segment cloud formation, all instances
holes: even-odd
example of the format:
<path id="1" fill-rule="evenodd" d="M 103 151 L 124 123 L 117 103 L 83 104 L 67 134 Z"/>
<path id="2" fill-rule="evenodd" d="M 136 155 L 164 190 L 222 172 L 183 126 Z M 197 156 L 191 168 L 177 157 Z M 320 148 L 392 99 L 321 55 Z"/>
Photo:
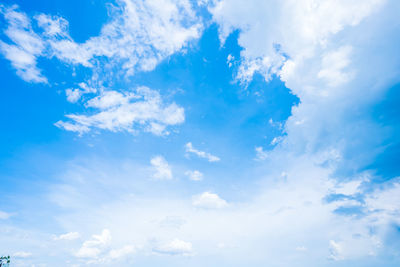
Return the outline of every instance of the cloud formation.
<path id="1" fill-rule="evenodd" d="M 210 162 L 215 162 L 220 161 L 220 158 L 209 153 L 203 151 L 197 150 L 199 149 L 194 148 L 191 142 L 188 142 L 185 146 L 186 153 L 191 153 L 196 155 L 201 158 L 207 159 Z"/>
<path id="2" fill-rule="evenodd" d="M 145 87 L 140 87 L 130 92 L 105 91 L 100 95 L 87 101 L 86 106 L 98 111 L 92 115 L 83 115 L 71 114 L 65 115 L 70 121 L 58 121 L 55 125 L 68 131 L 78 132 L 80 134 L 86 133 L 94 128 L 116 132 L 119 131 L 126 131 L 132 133 L 142 130 L 158 135 L 166 135 L 170 133 L 165 129 L 169 126 L 180 124 L 184 121 L 184 109 L 174 103 L 168 104 L 164 104 L 158 91 Z"/>
<path id="3" fill-rule="evenodd" d="M 173 178 L 172 171 L 168 163 L 165 159 L 165 158 L 159 155 L 152 158 L 150 162 L 153 167 L 154 167 L 155 171 L 154 175 L 153 173 L 153 178 L 163 180 L 169 180 Z"/>
<path id="4" fill-rule="evenodd" d="M 153 252 L 161 254 L 176 255 L 190 255 L 192 252 L 192 245 L 190 242 L 186 242 L 182 240 L 176 238 L 169 242 L 153 248 Z"/>
<path id="5" fill-rule="evenodd" d="M 217 194 L 209 192 L 205 192 L 201 194 L 194 196 L 192 200 L 192 205 L 199 208 L 212 209 L 217 209 L 224 208 L 228 206 L 228 204 L 224 199 L 220 198 Z"/>

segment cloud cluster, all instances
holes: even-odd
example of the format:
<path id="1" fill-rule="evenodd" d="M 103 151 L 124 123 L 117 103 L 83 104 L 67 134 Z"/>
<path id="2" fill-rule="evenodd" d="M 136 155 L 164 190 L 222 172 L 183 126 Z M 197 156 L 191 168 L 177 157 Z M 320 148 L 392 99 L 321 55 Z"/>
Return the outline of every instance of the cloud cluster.
<path id="1" fill-rule="evenodd" d="M 158 62 L 183 48 L 191 40 L 198 38 L 202 29 L 202 25 L 195 13 L 189 1 L 185 0 L 136 1 L 126 0 L 120 0 L 110 11 L 112 19 L 102 27 L 101 34 L 90 38 L 85 43 L 77 43 L 70 36 L 68 32 L 68 21 L 60 17 L 44 14 L 40 14 L 34 17 L 34 23 L 41 29 L 36 32 L 32 29 L 32 21 L 27 15 L 17 10 L 17 6 L 7 7 L 1 6 L 1 11 L 9 26 L 5 33 L 15 44 L 10 44 L 0 41 L 1 52 L 12 64 L 20 77 L 29 82 L 46 82 L 47 80 L 40 72 L 36 65 L 36 59 L 41 56 L 57 58 L 61 61 L 74 65 L 81 65 L 96 70 L 118 66 L 121 68 L 115 74 L 122 71 L 126 75 L 131 75 L 138 71 L 148 71 L 154 69 Z"/>
<path id="2" fill-rule="evenodd" d="M 140 129 L 158 135 L 164 135 L 169 133 L 166 129 L 167 126 L 181 124 L 184 120 L 184 109 L 173 103 L 168 105 L 164 104 L 159 93 L 146 87 L 140 87 L 130 92 L 105 91 L 100 95 L 91 99 L 86 103 L 87 107 L 99 111 L 91 115 L 85 115 L 69 114 L 65 116 L 71 121 L 58 121 L 55 125 L 66 130 L 80 133 L 80 134 L 88 132 L 94 128 L 116 132 L 119 131 L 125 131 L 133 133 Z"/>

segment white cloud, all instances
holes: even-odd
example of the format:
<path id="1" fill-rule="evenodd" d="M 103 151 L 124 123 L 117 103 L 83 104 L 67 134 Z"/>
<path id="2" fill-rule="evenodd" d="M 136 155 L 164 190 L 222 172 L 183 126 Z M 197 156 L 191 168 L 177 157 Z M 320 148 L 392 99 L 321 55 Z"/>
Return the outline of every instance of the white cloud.
<path id="1" fill-rule="evenodd" d="M 193 171 L 187 171 L 186 170 L 185 175 L 189 177 L 190 180 L 195 181 L 199 181 L 203 180 L 203 173 L 199 172 L 201 171 L 195 170 Z"/>
<path id="2" fill-rule="evenodd" d="M 92 239 L 85 241 L 82 245 L 82 246 L 76 254 L 77 257 L 84 258 L 97 258 L 110 243 L 111 241 L 111 234 L 109 230 L 108 229 L 104 229 L 100 235 L 94 235 L 93 234 Z"/>
<path id="3" fill-rule="evenodd" d="M 50 39 L 49 43 L 55 56 L 61 60 L 75 64 L 80 64 L 90 67 L 97 57 L 104 56 L 111 60 L 110 64 L 119 63 L 128 75 L 140 70 L 148 71 L 153 69 L 164 58 L 178 51 L 191 40 L 199 37 L 202 28 L 189 2 L 185 0 L 172 1 L 168 0 L 156 1 L 146 1 L 140 2 L 128 0 L 122 0 L 112 10 L 112 20 L 103 27 L 99 36 L 93 37 L 82 44 L 75 43 L 66 31 L 68 24 L 62 19 L 41 16 L 37 18 L 46 22 L 42 24 L 48 34 L 50 28 L 53 32 L 58 32 L 62 28 L 65 38 L 56 38 Z"/>
<path id="4" fill-rule="evenodd" d="M 0 40 L 0 50 L 17 70 L 18 75 L 26 81 L 35 82 L 48 82 L 36 66 L 37 57 L 55 57 L 64 62 L 72 64 L 79 64 L 101 72 L 106 68 L 93 68 L 97 65 L 117 66 L 120 70 L 115 72 L 113 76 L 117 75 L 121 72 L 127 75 L 131 75 L 138 71 L 148 71 L 154 69 L 157 64 L 170 55 L 182 49 L 190 41 L 199 37 L 202 29 L 202 25 L 195 13 L 191 3 L 186 0 L 149 0 L 140 2 L 129 0 L 122 0 L 110 9 L 111 20 L 101 28 L 101 35 L 89 38 L 85 43 L 76 43 L 69 34 L 68 29 L 69 25 L 67 21 L 61 17 L 41 14 L 34 17 L 39 27 L 43 29 L 43 33 L 35 33 L 31 26 L 31 20 L 25 13 L 17 11 L 17 5 L 9 8 L 1 7 L 1 11 L 9 25 L 5 33 L 16 45 L 10 45 Z M 105 78 L 107 73 L 102 73 Z"/>
<path id="5" fill-rule="evenodd" d="M 28 258 L 32 256 L 32 253 L 30 252 L 23 251 L 19 251 L 14 253 L 13 253 L 12 257 L 19 258 Z"/>
<path id="6" fill-rule="evenodd" d="M 172 171 L 168 163 L 163 156 L 156 156 L 152 158 L 150 162 L 153 167 L 154 167 L 155 171 L 154 175 L 153 173 L 153 178 L 163 180 L 165 179 L 166 180 L 172 179 Z"/>
<path id="7" fill-rule="evenodd" d="M 66 89 L 65 94 L 66 92 L 67 100 L 68 101 L 72 103 L 74 103 L 76 102 L 81 98 L 82 94 L 81 90 L 77 89 L 69 88 L 70 89 Z"/>
<path id="8" fill-rule="evenodd" d="M 329 245 L 329 249 L 330 253 L 329 258 L 336 261 L 341 260 L 345 259 L 344 258 L 342 254 L 343 254 L 343 249 L 341 245 L 337 242 L 333 241 L 335 240 L 330 240 Z"/>
<path id="9" fill-rule="evenodd" d="M 37 66 L 37 58 L 43 54 L 45 47 L 44 43 L 38 35 L 33 32 L 30 20 L 26 15 L 26 14 L 16 11 L 17 6 L 13 6 L 6 8 L 0 5 L 0 11 L 3 15 L 8 25 L 7 29 L 4 32 L 7 37 L 14 43 L 10 44 L 6 43 L 0 39 L 0 53 L 2 53 L 4 57 L 10 61 L 13 67 L 17 70 L 17 74 L 24 80 L 28 82 L 46 83 L 47 79 L 43 76 Z"/>
<path id="10" fill-rule="evenodd" d="M 160 254 L 177 255 L 188 255 L 192 254 L 192 244 L 189 242 L 184 241 L 179 239 L 175 239 L 165 244 L 163 244 L 154 248 L 153 247 L 153 251 Z"/>
<path id="11" fill-rule="evenodd" d="M 321 66 L 321 70 L 317 74 L 318 78 L 325 79 L 328 86 L 335 87 L 345 83 L 349 81 L 353 75 L 350 71 L 346 71 L 345 68 L 350 64 L 350 60 L 349 60 L 352 49 L 352 46 L 343 46 L 334 51 L 329 51 L 327 54 L 323 55 Z"/>
<path id="12" fill-rule="evenodd" d="M 188 153 L 192 153 L 198 156 L 198 157 L 207 159 L 210 162 L 215 162 L 220 161 L 220 158 L 209 153 L 195 149 L 192 144 L 193 143 L 189 142 L 185 145 L 186 152 Z"/>
<path id="13" fill-rule="evenodd" d="M 260 73 L 268 81 L 274 74 L 283 81 L 288 89 L 300 99 L 299 104 L 292 108 L 292 114 L 283 126 L 284 136 L 277 138 L 273 143 L 279 149 L 306 154 L 320 153 L 321 162 L 341 169 L 343 173 L 368 166 L 384 144 L 383 130 L 364 111 L 379 101 L 386 91 L 399 81 L 397 72 L 399 57 L 395 51 L 399 44 L 398 38 L 392 39 L 392 33 L 399 30 L 392 24 L 396 17 L 391 10 L 398 9 L 398 4 L 385 0 L 325 1 L 303 0 L 266 1 L 258 0 L 248 1 L 245 6 L 240 0 L 223 0 L 217 2 L 215 6 L 210 8 L 214 21 L 218 23 L 221 40 L 225 40 L 227 36 L 235 30 L 239 30 L 238 44 L 243 48 L 241 55 L 241 64 L 237 69 L 237 79 L 244 83 L 249 82 L 255 72 Z M 336 156 L 328 152 L 336 150 Z M 391 40 L 383 43 L 377 40 Z"/>
<path id="14" fill-rule="evenodd" d="M 0 220 L 4 220 L 9 218 L 13 215 L 12 214 L 2 211 L 0 211 Z"/>
<path id="15" fill-rule="evenodd" d="M 192 204 L 193 206 L 201 208 L 210 209 L 218 209 L 223 208 L 228 206 L 228 204 L 225 200 L 221 198 L 216 194 L 208 192 L 205 192 L 201 194 L 193 197 Z"/>
<path id="16" fill-rule="evenodd" d="M 112 248 L 111 238 L 111 234 L 108 229 L 104 229 L 100 235 L 93 235 L 91 239 L 84 242 L 79 250 L 75 255 L 76 257 L 80 258 L 85 259 L 87 264 L 109 264 L 117 260 L 121 260 L 135 253 L 137 249 L 132 245 L 126 245 L 119 248 Z"/>
<path id="17" fill-rule="evenodd" d="M 170 104 L 164 104 L 159 93 L 146 87 L 140 87 L 130 92 L 125 93 L 114 91 L 104 91 L 101 95 L 91 99 L 86 104 L 87 107 L 93 108 L 99 111 L 92 115 L 85 115 L 69 114 L 65 116 L 71 120 L 66 122 L 62 121 L 57 122 L 55 125 L 66 130 L 82 133 L 88 132 L 93 128 L 112 131 L 125 131 L 133 133 L 140 129 L 158 135 L 165 135 L 170 133 L 166 130 L 167 126 L 181 124 L 184 120 L 184 109 L 174 103 Z"/>
<path id="18" fill-rule="evenodd" d="M 264 151 L 263 148 L 264 147 L 259 146 L 261 147 L 257 147 L 255 148 L 256 154 L 256 160 L 262 161 L 268 158 L 268 152 Z"/>
<path id="19" fill-rule="evenodd" d="M 69 232 L 69 233 L 58 235 L 60 236 L 56 236 L 55 235 L 54 240 L 69 240 L 67 241 L 75 240 L 80 238 L 80 234 L 77 232 Z"/>

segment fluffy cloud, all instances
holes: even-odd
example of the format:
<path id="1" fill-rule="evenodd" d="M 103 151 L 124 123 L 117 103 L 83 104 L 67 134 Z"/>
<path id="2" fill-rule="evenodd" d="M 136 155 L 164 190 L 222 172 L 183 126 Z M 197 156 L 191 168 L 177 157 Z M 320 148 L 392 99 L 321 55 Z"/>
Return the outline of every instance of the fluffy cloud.
<path id="1" fill-rule="evenodd" d="M 207 159 L 210 162 L 215 162 L 220 161 L 220 158 L 209 153 L 202 151 L 198 150 L 195 148 L 193 146 L 191 142 L 190 142 L 186 144 L 185 147 L 187 153 L 192 153 L 196 155 L 201 158 Z"/>
<path id="2" fill-rule="evenodd" d="M 131 92 L 104 91 L 101 95 L 91 99 L 85 105 L 99 111 L 92 115 L 83 115 L 69 114 L 65 116 L 71 120 L 66 122 L 62 121 L 58 121 L 55 125 L 66 130 L 78 132 L 81 134 L 89 131 L 93 128 L 112 131 L 127 131 L 133 133 L 139 129 L 158 135 L 164 135 L 169 133 L 166 129 L 167 126 L 181 124 L 184 120 L 184 109 L 174 103 L 170 104 L 164 104 L 159 93 L 146 87 L 140 87 Z"/>
<path id="3" fill-rule="evenodd" d="M 195 170 L 193 171 L 187 171 L 186 170 L 185 175 L 189 177 L 190 180 L 195 181 L 199 181 L 203 180 L 203 173 L 199 172 L 201 171 Z"/>
<path id="4" fill-rule="evenodd" d="M 94 235 L 93 234 L 92 239 L 85 241 L 82 245 L 82 246 L 76 254 L 77 257 L 86 258 L 96 258 L 101 254 L 103 249 L 107 247 L 110 244 L 111 240 L 111 234 L 109 230 L 108 229 L 104 229 L 100 235 Z"/>
<path id="5" fill-rule="evenodd" d="M 241 65 L 237 69 L 237 79 L 244 83 L 248 83 L 256 72 L 262 74 L 269 81 L 273 75 L 278 76 L 292 92 L 300 98 L 300 104 L 292 109 L 292 115 L 282 128 L 287 135 L 278 138 L 276 144 L 289 150 L 301 153 L 319 153 L 320 160 L 334 164 L 344 173 L 353 172 L 368 165 L 382 148 L 384 144 L 384 134 L 380 126 L 370 119 L 366 111 L 373 105 L 397 82 L 398 56 L 394 48 L 400 44 L 398 38 L 384 43 L 376 40 L 390 39 L 391 33 L 398 30 L 393 22 L 395 16 L 391 10 L 399 8 L 396 3 L 380 0 L 358 1 L 294 1 L 290 0 L 280 1 L 251 1 L 244 5 L 239 0 L 223 0 L 217 2 L 210 10 L 219 26 L 221 41 L 236 29 L 240 30 L 238 42 L 243 48 L 241 55 Z M 372 66 L 380 65 L 379 72 Z M 384 13 L 385 21 L 378 18 Z M 381 51 L 378 56 L 375 51 Z M 364 132 L 374 133 L 369 135 Z"/>
<path id="6" fill-rule="evenodd" d="M 100 235 L 93 235 L 91 239 L 84 242 L 79 250 L 76 254 L 76 257 L 86 259 L 86 264 L 108 264 L 113 261 L 121 259 L 135 253 L 135 247 L 131 245 L 126 245 L 120 248 L 116 249 L 111 248 L 111 234 L 108 229 L 104 229 Z"/>
<path id="7" fill-rule="evenodd" d="M 318 1 L 310 0 L 260 1 L 256 0 L 243 3 L 237 0 L 219 0 L 210 8 L 214 21 L 219 24 L 220 38 L 223 42 L 233 31 L 239 30 L 238 44 L 242 47 L 241 64 L 237 69 L 236 79 L 246 85 L 256 73 L 262 74 L 267 81 L 276 75 L 300 100 L 299 105 L 292 108 L 292 114 L 283 126 L 284 135 L 276 138 L 275 147 L 264 156 L 262 148 L 255 149 L 259 157 L 264 159 L 265 168 L 275 168 L 276 172 L 271 178 L 290 187 L 295 172 L 303 173 L 304 177 L 297 177 L 303 183 L 311 186 L 312 182 L 304 176 L 311 176 L 325 183 L 319 196 L 314 199 L 326 199 L 329 203 L 321 211 L 330 207 L 329 211 L 354 220 L 345 222 L 341 230 L 334 231 L 329 244 L 330 258 L 335 260 L 360 258 L 377 253 L 385 235 L 367 232 L 371 224 L 383 231 L 393 223 L 398 221 L 390 203 L 398 202 L 392 191 L 399 191 L 395 183 L 389 182 L 383 187 L 375 182 L 374 172 L 365 170 L 384 149 L 387 143 L 396 143 L 396 137 L 386 135 L 381 123 L 371 118 L 370 111 L 400 80 L 398 74 L 400 58 L 397 52 L 400 42 L 393 34 L 399 32 L 397 15 L 392 11 L 400 9 L 399 2 L 378 0 L 361 1 Z M 375 209 L 373 203 L 379 203 L 382 210 Z M 285 179 L 278 180 L 280 173 L 285 173 Z M 280 161 L 287 163 L 283 167 Z M 394 125 L 388 125 L 392 130 Z"/>
<path id="8" fill-rule="evenodd" d="M 153 252 L 160 253 L 158 254 L 178 255 L 190 255 L 192 252 L 192 245 L 190 242 L 186 242 L 182 240 L 178 239 L 175 239 L 169 242 L 153 248 Z"/>
<path id="9" fill-rule="evenodd" d="M 0 48 L 2 53 L 12 64 L 17 70 L 18 75 L 26 81 L 35 82 L 46 82 L 47 80 L 40 72 L 36 66 L 36 61 L 39 56 L 55 57 L 64 62 L 76 65 L 81 65 L 91 68 L 98 66 L 94 71 L 100 71 L 106 66 L 118 66 L 125 75 L 131 75 L 138 71 L 148 71 L 154 69 L 158 62 L 183 48 L 191 40 L 198 38 L 202 29 L 202 25 L 188 0 L 162 0 L 154 1 L 150 0 L 140 2 L 128 0 L 120 0 L 110 10 L 111 18 L 110 22 L 104 25 L 99 36 L 95 36 L 82 43 L 76 43 L 70 36 L 68 32 L 68 21 L 60 17 L 43 14 L 38 15 L 34 17 L 37 24 L 43 31 L 39 33 L 34 32 L 31 26 L 31 20 L 26 14 L 17 11 L 17 5 L 7 8 L 1 5 L 1 11 L 9 25 L 5 33 L 15 44 L 10 45 L 0 40 Z"/>
<path id="10" fill-rule="evenodd" d="M 228 204 L 225 200 L 221 198 L 216 194 L 208 192 L 205 192 L 201 194 L 193 197 L 192 204 L 193 206 L 201 208 L 210 209 L 218 209 L 223 208 L 228 206 Z"/>
<path id="11" fill-rule="evenodd" d="M 153 173 L 153 178 L 163 180 L 161 179 L 165 179 L 167 180 L 172 179 L 172 171 L 168 163 L 163 156 L 156 156 L 152 158 L 150 162 L 153 167 L 154 167 L 155 171 L 154 175 Z"/>

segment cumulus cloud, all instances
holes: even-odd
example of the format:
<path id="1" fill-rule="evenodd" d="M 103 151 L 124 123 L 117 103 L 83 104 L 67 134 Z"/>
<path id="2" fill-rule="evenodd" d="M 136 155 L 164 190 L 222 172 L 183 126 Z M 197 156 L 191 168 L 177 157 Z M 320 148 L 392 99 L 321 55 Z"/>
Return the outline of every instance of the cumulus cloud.
<path id="1" fill-rule="evenodd" d="M 85 259 L 87 264 L 108 264 L 113 261 L 119 260 L 135 253 L 136 251 L 135 247 L 131 245 L 126 245 L 122 247 L 118 248 L 112 248 L 111 239 L 111 235 L 110 230 L 104 229 L 100 235 L 93 235 L 92 238 L 84 242 L 81 247 L 75 255 L 76 257 Z"/>
<path id="2" fill-rule="evenodd" d="M 56 236 L 55 235 L 54 240 L 69 240 L 67 241 L 75 240 L 80 238 L 80 234 L 77 232 L 69 232 L 69 233 L 58 235 L 60 236 Z"/>
<path id="3" fill-rule="evenodd" d="M 153 248 L 153 252 L 161 254 L 176 255 L 188 255 L 192 254 L 192 244 L 189 242 L 184 241 L 179 239 L 175 239 L 167 243 L 157 246 Z"/>
<path id="4" fill-rule="evenodd" d="M 193 206 L 201 208 L 210 209 L 218 209 L 223 208 L 228 206 L 228 204 L 224 199 L 220 198 L 217 194 L 208 192 L 205 192 L 201 194 L 193 197 L 192 204 Z"/>
<path id="5" fill-rule="evenodd" d="M 201 171 L 195 170 L 193 171 L 187 171 L 186 170 L 185 175 L 189 177 L 190 180 L 195 181 L 199 181 L 203 180 L 203 173 L 199 172 Z"/>
<path id="6" fill-rule="evenodd" d="M 368 32 L 373 28 L 379 39 L 387 39 L 390 32 L 397 30 L 389 17 L 394 16 L 390 10 L 398 8 L 397 4 L 379 0 L 359 1 L 294 1 L 290 0 L 280 1 L 251 1 L 245 6 L 238 0 L 221 0 L 210 8 L 214 21 L 219 24 L 220 37 L 223 42 L 236 28 L 240 30 L 238 41 L 243 49 L 241 53 L 241 64 L 237 69 L 237 79 L 243 83 L 248 83 L 256 72 L 270 80 L 273 74 L 280 78 L 291 91 L 300 98 L 300 104 L 292 109 L 292 114 L 283 126 L 283 130 L 287 135 L 275 139 L 273 145 L 285 147 L 290 151 L 296 150 L 300 153 L 320 153 L 321 157 L 325 157 L 325 161 L 340 167 L 342 172 L 353 171 L 369 165 L 383 144 L 381 128 L 362 112 L 356 113 L 351 110 L 365 110 L 376 102 L 396 81 L 398 65 L 392 58 L 399 41 L 381 43 L 372 38 Z M 377 19 L 379 11 L 390 15 L 386 21 Z M 378 71 L 372 67 L 372 60 L 382 67 Z M 364 135 L 368 131 L 374 132 L 374 137 Z M 371 58 L 378 50 L 383 52 Z M 352 141 L 359 138 L 359 142 Z"/>
<path id="7" fill-rule="evenodd" d="M 163 180 L 163 179 L 167 180 L 172 179 L 172 171 L 168 163 L 163 156 L 156 156 L 152 158 L 150 162 L 154 169 L 155 169 L 155 173 L 153 174 L 153 178 Z"/>
<path id="8" fill-rule="evenodd" d="M 372 119 L 369 112 L 390 89 L 400 81 L 398 73 L 400 59 L 396 49 L 400 44 L 399 38 L 393 38 L 393 32 L 399 32 L 395 11 L 399 9 L 398 2 L 381 0 L 357 1 L 295 1 L 291 0 L 279 1 L 248 1 L 245 6 L 240 0 L 219 0 L 210 8 L 214 21 L 218 23 L 220 38 L 223 42 L 234 30 L 239 30 L 238 44 L 242 47 L 240 64 L 236 69 L 236 78 L 240 83 L 247 84 L 251 81 L 255 73 L 262 74 L 267 82 L 274 76 L 282 80 L 285 84 L 300 100 L 299 104 L 292 108 L 292 113 L 281 129 L 285 134 L 271 143 L 275 148 L 268 152 L 267 167 L 276 168 L 279 161 L 287 162 L 277 171 L 275 178 L 284 170 L 286 179 L 280 180 L 289 186 L 293 172 L 299 172 L 307 160 L 311 163 L 304 175 L 322 179 L 318 172 L 324 171 L 327 185 L 320 196 L 321 200 L 330 195 L 329 211 L 352 217 L 355 221 L 350 223 L 346 220 L 344 232 L 337 231 L 331 238 L 330 247 L 330 258 L 336 260 L 354 258 L 365 256 L 378 249 L 382 236 L 367 232 L 370 222 L 382 230 L 395 220 L 389 203 L 398 202 L 390 190 L 397 191 L 396 185 L 392 183 L 383 188 L 374 182 L 373 172 L 364 171 L 388 143 L 393 142 L 395 137 L 387 138 L 380 124 Z M 377 203 L 380 197 L 385 198 L 379 205 L 383 208 L 382 213 L 373 208 L 372 202 Z M 362 233 L 352 235 L 351 224 Z M 305 183 L 310 183 L 309 179 L 299 178 Z M 288 161 L 291 155 L 295 155 L 293 161 Z M 369 179 L 359 179 L 367 175 Z M 379 213 L 375 218 L 374 211 Z M 385 218 L 378 221 L 377 217 Z M 259 155 L 263 156 L 259 148 Z"/>
<path id="9" fill-rule="evenodd" d="M 191 153 L 196 155 L 201 158 L 207 159 L 210 162 L 215 162 L 220 161 L 220 158 L 209 153 L 202 151 L 198 150 L 195 148 L 193 146 L 191 142 L 188 142 L 185 146 L 186 151 L 187 153 Z"/>
<path id="10" fill-rule="evenodd" d="M 140 87 L 130 92 L 105 91 L 100 95 L 89 100 L 85 105 L 89 108 L 93 108 L 99 112 L 89 115 L 68 114 L 66 116 L 70 121 L 58 121 L 55 125 L 68 131 L 74 131 L 82 134 L 88 132 L 94 128 L 116 132 L 119 131 L 126 131 L 131 133 L 135 133 L 140 129 L 158 135 L 165 135 L 170 133 L 166 130 L 167 126 L 181 124 L 184 120 L 184 109 L 175 103 L 165 104 L 162 100 L 160 94 L 156 91 L 146 87 Z"/>
<path id="11" fill-rule="evenodd" d="M 111 234 L 109 230 L 108 229 L 104 229 L 100 235 L 94 235 L 93 234 L 92 239 L 85 241 L 82 245 L 82 246 L 76 254 L 77 257 L 86 258 L 97 258 L 108 245 L 110 244 L 111 240 Z"/>

